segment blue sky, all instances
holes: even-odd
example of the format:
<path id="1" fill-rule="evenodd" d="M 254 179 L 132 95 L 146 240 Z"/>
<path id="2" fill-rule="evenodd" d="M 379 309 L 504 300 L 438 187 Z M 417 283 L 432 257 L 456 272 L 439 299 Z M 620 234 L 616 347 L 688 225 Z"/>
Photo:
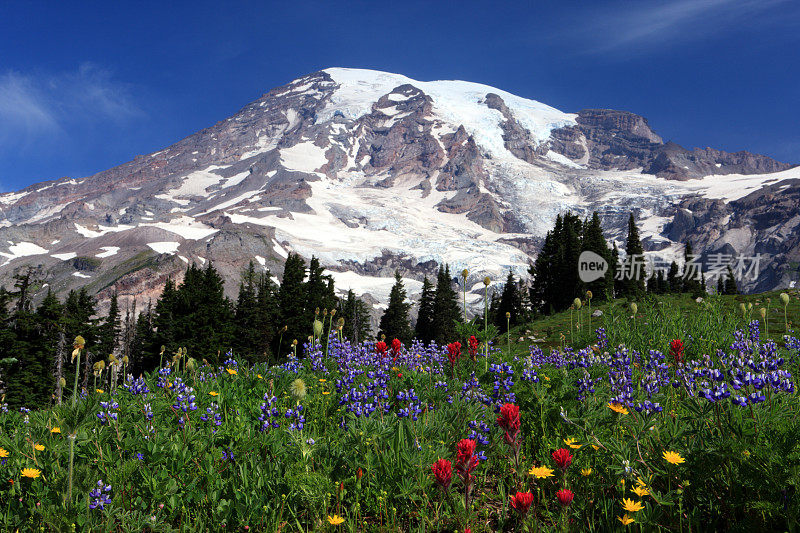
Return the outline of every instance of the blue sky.
<path id="1" fill-rule="evenodd" d="M 87 2 L 76 8 L 73 2 L 0 3 L 0 191 L 14 190 L 47 179 L 85 176 L 159 149 L 229 116 L 271 88 L 328 66 L 369 68 L 401 73 L 418 80 L 459 79 L 485 83 L 571 112 L 590 107 L 625 109 L 645 116 L 660 136 L 688 147 L 709 146 L 730 151 L 745 149 L 800 164 L 800 2 L 789 0 L 564 1 L 556 2 L 296 2 L 179 2 Z"/>

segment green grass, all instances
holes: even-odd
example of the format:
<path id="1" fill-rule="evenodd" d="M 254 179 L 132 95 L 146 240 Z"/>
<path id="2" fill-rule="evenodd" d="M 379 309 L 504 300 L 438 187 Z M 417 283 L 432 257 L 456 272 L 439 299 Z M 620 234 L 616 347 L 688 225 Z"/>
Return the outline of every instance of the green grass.
<path id="1" fill-rule="evenodd" d="M 515 341 L 509 355 L 503 338 L 496 339 L 489 361 L 461 359 L 452 369 L 444 351 L 408 346 L 399 360 L 380 362 L 371 343 L 356 349 L 334 345 L 327 359 L 322 350 L 281 367 L 234 365 L 146 376 L 147 398 L 119 387 L 112 395 L 105 375 L 104 393 L 90 392 L 82 400 L 38 412 L 0 414 L 0 447 L 8 453 L 0 469 L 0 529 L 7 531 L 267 531 L 475 531 L 622 531 L 623 499 L 636 501 L 643 509 L 627 513 L 641 531 L 792 531 L 800 528 L 800 441 L 799 393 L 768 385 L 756 391 L 749 385 L 734 394 L 762 393 L 765 400 L 741 408 L 728 400 L 712 402 L 700 397 L 701 382 L 716 369 L 727 377 L 738 354 L 718 357 L 717 349 L 729 352 L 734 330 L 746 325 L 737 304 L 763 302 L 766 296 L 707 297 L 703 304 L 678 296 L 639 301 L 635 321 L 627 301 L 597 305 L 605 314 L 577 332 L 573 349 L 548 359 L 563 333 L 569 343 L 570 312 L 543 318 L 511 332 L 514 340 L 528 331 L 544 339 L 540 361 L 529 357 L 529 343 Z M 430 466 L 439 459 L 456 460 L 456 444 L 474 431 L 487 440 L 477 447 L 486 456 L 475 470 L 473 496 L 465 503 L 464 485 L 455 472 L 448 491 L 435 486 Z M 685 340 L 687 360 L 698 362 L 698 387 L 691 393 L 670 383 L 677 378 L 674 365 L 649 351 L 665 352 L 673 338 Z M 783 346 L 783 317 L 770 312 L 770 338 L 778 342 L 775 355 L 764 345 L 764 363 L 797 376 L 800 350 Z M 512 400 L 520 409 L 519 465 L 497 422 L 496 405 Z M 348 412 L 355 396 L 372 390 L 388 394 L 369 418 Z M 621 391 L 608 378 L 628 374 L 632 401 L 622 414 L 607 405 Z M 654 372 L 670 376 L 650 398 L 664 409 L 647 413 L 634 407 L 648 399 L 646 386 Z M 106 510 L 90 509 L 90 495 L 99 479 L 112 486 Z M 509 506 L 510 495 L 530 491 L 535 504 L 524 518 Z M 560 447 L 570 450 L 573 463 L 562 472 L 551 456 Z M 262 431 L 262 405 L 267 402 L 277 426 Z M 603 326 L 610 341 L 607 348 L 594 347 L 594 329 Z M 573 504 L 564 509 L 555 498 L 562 487 L 574 492 Z M 296 418 L 285 415 L 302 403 L 303 429 L 289 429 Z M 553 469 L 553 477 L 538 479 L 527 472 L 536 465 Z M 798 324 L 800 305 L 794 292 L 788 319 Z M 180 401 L 193 393 L 198 410 L 183 412 Z M 666 451 L 678 453 L 686 462 L 674 466 L 663 458 Z M 594 391 L 579 395 L 578 381 L 592 379 Z M 210 407 L 220 418 L 220 425 L 200 419 Z M 417 420 L 397 414 L 418 404 Z M 70 483 L 70 435 L 74 435 L 74 466 Z M 37 468 L 41 474 L 34 479 L 22 476 L 24 468 Z M 413 388 L 419 401 L 397 398 Z M 649 494 L 632 492 L 639 478 Z M 111 412 L 118 416 L 103 423 L 97 414 Z M 327 520 L 335 514 L 345 519 L 338 527 Z M 743 357 L 761 362 L 757 349 Z M 194 391 L 178 390 L 183 382 Z"/>

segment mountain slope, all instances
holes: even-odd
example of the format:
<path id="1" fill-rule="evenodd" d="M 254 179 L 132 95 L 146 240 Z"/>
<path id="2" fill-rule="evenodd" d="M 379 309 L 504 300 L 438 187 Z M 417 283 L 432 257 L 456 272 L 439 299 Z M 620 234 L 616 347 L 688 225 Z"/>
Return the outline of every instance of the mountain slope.
<path id="1" fill-rule="evenodd" d="M 335 277 L 337 288 L 373 296 L 376 307 L 385 302 L 394 269 L 401 268 L 413 297 L 419 291 L 421 275 L 433 273 L 440 262 L 470 270 L 469 288 L 487 275 L 500 280 L 509 268 L 523 275 L 557 213 L 570 210 L 586 214 L 599 210 L 609 236 L 620 240 L 628 211 L 636 212 L 648 250 L 680 254 L 684 240 L 691 240 L 697 249 L 743 254 L 768 253 L 764 275 L 748 284 L 749 289 L 769 289 L 789 283 L 788 264 L 798 260 L 798 169 L 763 156 L 706 149 L 689 151 L 673 143 L 664 143 L 643 118 L 625 111 L 587 110 L 569 114 L 482 84 L 457 81 L 420 82 L 400 75 L 374 71 L 334 68 L 307 75 L 270 91 L 229 118 L 159 151 L 89 177 L 45 182 L 0 197 L 0 281 L 8 285 L 13 273 L 32 265 L 42 282 L 61 291 L 84 284 L 104 298 L 114 286 L 125 296 L 146 298 L 157 295 L 167 276 L 179 277 L 186 263 L 213 261 L 226 277 L 229 294 L 236 291 L 239 271 L 251 260 L 277 274 L 288 251 L 317 256 Z M 770 208 L 778 197 L 782 207 L 776 212 Z"/>

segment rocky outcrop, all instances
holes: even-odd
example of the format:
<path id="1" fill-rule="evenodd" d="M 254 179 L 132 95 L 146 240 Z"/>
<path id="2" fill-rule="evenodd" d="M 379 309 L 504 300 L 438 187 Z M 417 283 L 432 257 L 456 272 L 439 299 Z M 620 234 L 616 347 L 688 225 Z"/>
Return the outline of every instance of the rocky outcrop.
<path id="1" fill-rule="evenodd" d="M 552 131 L 549 149 L 593 169 L 612 170 L 628 170 L 641 168 L 643 172 L 667 179 L 684 180 L 712 175 L 737 174 L 755 174 L 776 172 L 792 168 L 790 164 L 782 163 L 766 156 L 744 152 L 730 153 L 709 148 L 688 150 L 673 142 L 665 143 L 650 127 L 646 119 L 630 112 L 601 109 L 587 109 L 579 112 L 574 126 L 569 126 Z"/>

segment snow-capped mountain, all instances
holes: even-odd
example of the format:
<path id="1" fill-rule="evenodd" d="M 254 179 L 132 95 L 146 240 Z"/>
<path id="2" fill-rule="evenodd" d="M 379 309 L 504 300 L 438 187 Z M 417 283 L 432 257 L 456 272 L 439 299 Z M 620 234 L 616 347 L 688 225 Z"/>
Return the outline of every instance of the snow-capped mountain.
<path id="1" fill-rule="evenodd" d="M 401 269 L 412 297 L 419 292 L 423 274 L 432 274 L 440 263 L 449 263 L 454 272 L 470 270 L 469 289 L 477 288 L 485 274 L 500 280 L 509 269 L 523 275 L 558 212 L 600 213 L 609 237 L 624 240 L 622 229 L 630 211 L 638 218 L 647 250 L 680 256 L 686 239 L 707 253 L 762 254 L 761 274 L 745 286 L 752 291 L 788 285 L 792 273 L 786 267 L 800 260 L 800 168 L 747 152 L 728 153 L 708 148 L 690 151 L 661 139 L 641 116 L 622 111 L 588 109 L 571 114 L 485 85 L 460 81 L 419 82 L 401 75 L 367 70 L 332 68 L 299 78 L 266 94 L 231 117 L 161 150 L 89 177 L 43 182 L 0 197 L 0 283 L 8 284 L 15 271 L 33 266 L 40 281 L 61 291 L 86 284 L 103 299 L 115 287 L 120 294 L 141 299 L 157 295 L 168 275 L 179 279 L 186 263 L 212 261 L 226 276 L 231 295 L 238 285 L 238 274 L 251 259 L 278 275 L 288 251 L 321 258 L 340 290 L 371 296 L 377 307 L 386 302 L 395 269 Z"/>

